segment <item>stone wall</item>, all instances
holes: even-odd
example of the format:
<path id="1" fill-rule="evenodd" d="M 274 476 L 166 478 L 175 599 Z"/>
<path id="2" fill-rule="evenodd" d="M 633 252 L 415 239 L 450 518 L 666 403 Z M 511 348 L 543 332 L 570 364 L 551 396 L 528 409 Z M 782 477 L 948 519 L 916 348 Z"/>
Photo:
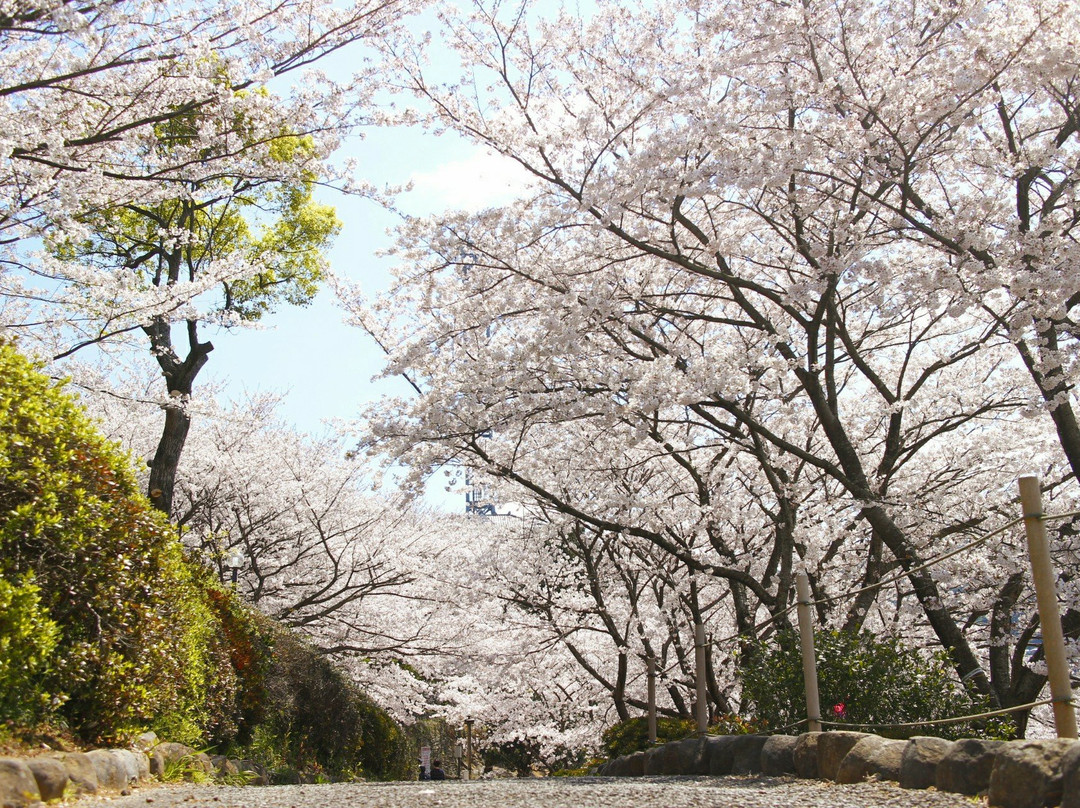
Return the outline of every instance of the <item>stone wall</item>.
<path id="1" fill-rule="evenodd" d="M 153 777 L 162 779 L 173 764 L 190 780 L 199 774 L 208 778 L 248 773 L 246 779 L 254 784 L 267 784 L 266 771 L 250 761 L 235 761 L 206 755 L 182 744 L 172 743 L 159 743 L 153 733 L 147 733 L 133 749 L 99 749 L 86 752 L 58 752 L 30 758 L 0 758 L 0 808 L 23 808 L 34 803 L 87 794 L 111 792 L 124 794 Z"/>
<path id="2" fill-rule="evenodd" d="M 921 789 L 930 788 L 969 795 L 987 794 L 991 808 L 1043 808 L 1049 806 L 1080 808 L 1080 741 L 1058 739 L 1052 740 L 989 741 L 973 739 L 949 741 L 933 737 L 916 737 L 909 740 L 892 740 L 865 733 L 840 731 L 807 733 L 799 736 L 704 736 L 671 742 L 607 762 L 597 769 L 596 775 L 620 777 L 654 775 L 725 775 L 758 774 L 832 780 L 840 784 L 854 783 L 871 778 L 895 781 L 903 788 Z"/>

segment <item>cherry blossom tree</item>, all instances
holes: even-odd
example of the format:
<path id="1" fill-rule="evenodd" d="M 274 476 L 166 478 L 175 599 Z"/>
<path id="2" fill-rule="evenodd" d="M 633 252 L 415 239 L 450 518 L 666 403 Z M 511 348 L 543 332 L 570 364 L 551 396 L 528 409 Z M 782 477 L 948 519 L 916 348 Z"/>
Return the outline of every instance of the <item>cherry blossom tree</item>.
<path id="1" fill-rule="evenodd" d="M 869 586 L 850 606 L 819 609 L 852 629 L 867 624 L 928 632 L 952 655 L 957 674 L 997 704 L 1025 704 L 1044 681 L 1025 658 L 1030 633 L 1012 624 L 1024 585 L 1014 552 L 996 547 L 980 557 L 988 576 L 975 582 L 922 562 L 1010 515 L 1014 475 L 1035 457 L 1066 504 L 1075 496 L 1075 470 L 1067 469 L 1071 319 L 1075 255 L 1076 61 L 1077 21 L 1068 3 L 887 4 L 691 2 L 650 9 L 613 5 L 583 19 L 479 2 L 460 16 L 448 9 L 445 39 L 469 69 L 459 80 L 441 81 L 424 70 L 421 43 L 393 39 L 387 54 L 433 126 L 453 128 L 517 162 L 536 178 L 536 195 L 510 208 L 410 222 L 403 230 L 401 283 L 386 300 L 356 307 L 358 321 L 387 348 L 389 372 L 409 377 L 418 395 L 373 412 L 371 445 L 425 473 L 440 463 L 465 463 L 503 480 L 589 530 L 646 541 L 690 569 L 728 584 L 733 628 L 752 633 L 761 617 L 787 614 L 794 567 L 809 569 L 820 597 Z M 747 531 L 761 543 L 738 546 Z M 875 590 L 890 571 L 902 577 Z"/>

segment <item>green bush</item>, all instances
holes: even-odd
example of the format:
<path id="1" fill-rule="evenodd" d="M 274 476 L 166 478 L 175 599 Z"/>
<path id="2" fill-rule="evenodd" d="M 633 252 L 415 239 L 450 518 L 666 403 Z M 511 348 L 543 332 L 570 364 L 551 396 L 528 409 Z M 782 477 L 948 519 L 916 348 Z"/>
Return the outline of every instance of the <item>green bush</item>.
<path id="1" fill-rule="evenodd" d="M 47 714 L 51 705 L 51 698 L 44 685 L 49 669 L 50 660 L 58 640 L 59 629 L 41 607 L 38 588 L 28 576 L 21 584 L 12 584 L 0 577 L 0 721 L 11 721 L 25 725 L 34 724 Z"/>
<path id="2" fill-rule="evenodd" d="M 269 654 L 268 664 L 262 675 L 260 697 L 264 700 L 257 708 L 262 718 L 253 728 L 251 743 L 245 749 L 251 756 L 285 772 L 299 771 L 339 779 L 360 776 L 382 780 L 409 779 L 414 776 L 414 749 L 402 729 L 387 712 L 376 705 L 324 656 L 286 629 L 278 627 L 263 637 L 262 653 Z"/>
<path id="3" fill-rule="evenodd" d="M 207 596 L 207 582 L 200 569 L 186 561 L 174 527 L 140 495 L 129 458 L 103 437 L 73 398 L 62 391 L 10 346 L 0 344 L 0 579 L 17 588 L 30 575 L 39 590 L 39 611 L 58 626 L 53 664 L 40 681 L 23 683 L 7 697 L 18 703 L 39 703 L 41 693 L 50 693 L 57 710 L 51 718 L 67 725 L 75 735 L 89 742 L 119 741 L 150 726 L 164 728 L 176 741 L 197 742 L 207 733 L 226 735 L 232 730 L 234 675 Z"/>
<path id="4" fill-rule="evenodd" d="M 602 735 L 602 750 L 609 759 L 648 749 L 650 745 L 648 739 L 648 721 L 646 717 L 635 717 L 607 728 Z M 691 736 L 697 731 L 695 720 L 657 716 L 657 743 L 663 743 Z"/>
<path id="5" fill-rule="evenodd" d="M 905 646 L 898 639 L 829 629 L 815 635 L 820 702 L 824 720 L 858 724 L 903 724 L 979 713 L 988 709 L 986 701 L 969 692 L 952 676 L 947 653 L 928 654 Z M 771 644 L 757 644 L 752 653 L 753 664 L 744 666 L 741 674 L 744 702 L 765 725 L 776 730 L 805 718 L 805 695 L 799 637 L 796 631 L 779 632 Z M 930 734 L 946 738 L 1008 736 L 1008 722 L 992 721 L 978 724 L 960 724 L 872 730 L 886 737 L 902 738 Z"/>
<path id="6" fill-rule="evenodd" d="M 609 759 L 649 749 L 647 717 L 635 717 L 607 728 L 602 735 L 602 751 Z M 657 744 L 693 736 L 697 731 L 696 720 L 657 716 Z M 721 735 L 749 734 L 759 731 L 762 727 L 757 723 L 732 715 L 720 715 L 711 722 L 708 728 L 708 734 Z"/>

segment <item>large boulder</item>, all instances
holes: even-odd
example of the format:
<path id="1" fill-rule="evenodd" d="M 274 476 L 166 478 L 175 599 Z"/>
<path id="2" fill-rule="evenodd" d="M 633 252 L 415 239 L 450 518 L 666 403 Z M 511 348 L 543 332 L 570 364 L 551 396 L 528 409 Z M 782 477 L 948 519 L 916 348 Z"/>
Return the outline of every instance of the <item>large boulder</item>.
<path id="1" fill-rule="evenodd" d="M 937 767 L 939 763 L 953 748 L 954 742 L 931 736 L 916 736 L 908 740 L 902 756 L 899 783 L 902 788 L 915 789 L 925 789 L 935 785 Z"/>
<path id="2" fill-rule="evenodd" d="M 24 761 L 11 758 L 0 758 L 0 808 L 23 808 L 41 800 L 41 795 L 33 773 Z"/>
<path id="3" fill-rule="evenodd" d="M 595 773 L 599 776 L 608 777 L 615 777 L 626 776 L 623 772 L 625 757 L 617 757 L 600 765 Z"/>
<path id="4" fill-rule="evenodd" d="M 874 735 L 868 735 L 857 742 L 843 759 L 837 771 L 835 782 L 842 784 L 852 784 L 872 778 L 879 780 L 898 780 L 903 752 L 906 745 L 905 741 L 887 739 Z"/>
<path id="5" fill-rule="evenodd" d="M 832 731 L 821 734 L 817 742 L 818 776 L 823 779 L 830 780 L 835 780 L 841 763 L 850 750 L 862 739 L 870 736 L 866 733 L 847 731 Z"/>
<path id="6" fill-rule="evenodd" d="M 134 749 L 147 753 L 155 747 L 159 742 L 158 736 L 152 731 L 148 731 L 139 735 L 133 744 Z"/>
<path id="7" fill-rule="evenodd" d="M 269 772 L 264 765 L 252 760 L 243 759 L 238 761 L 238 768 L 242 774 L 248 775 L 249 784 L 254 785 L 265 786 L 270 784 Z M 639 762 L 636 764 L 637 770 L 636 776 L 641 776 L 643 773 L 643 768 L 644 752 L 638 752 L 631 756 L 639 758 Z"/>
<path id="8" fill-rule="evenodd" d="M 761 773 L 761 753 L 767 738 L 766 736 L 750 735 L 735 736 L 732 745 L 733 760 L 732 765 L 732 774 L 740 775 Z"/>
<path id="9" fill-rule="evenodd" d="M 69 781 L 69 775 L 64 765 L 59 759 L 52 757 L 29 758 L 26 762 L 33 775 L 38 787 L 41 799 L 46 802 L 59 799 L 63 797 Z"/>
<path id="10" fill-rule="evenodd" d="M 736 736 L 710 736 L 706 738 L 706 754 L 708 761 L 708 774 L 712 776 L 726 776 L 732 774 L 734 763 L 734 743 Z"/>
<path id="11" fill-rule="evenodd" d="M 988 797 L 989 805 L 998 808 L 1040 808 L 1058 805 L 1063 799 L 1063 760 L 1066 754 L 1076 747 L 1078 742 L 1067 739 L 1029 740 L 1007 742 L 996 754 L 990 779 Z"/>
<path id="12" fill-rule="evenodd" d="M 991 774 L 997 753 L 1005 745 L 1002 741 L 975 739 L 962 739 L 957 741 L 951 750 L 942 758 L 937 767 L 935 785 L 939 791 L 958 793 L 974 796 L 987 791 L 989 787 Z"/>
<path id="13" fill-rule="evenodd" d="M 124 775 L 125 781 L 125 787 L 138 782 L 140 778 L 140 765 L 135 752 L 129 749 L 110 749 L 109 751 L 117 761 Z"/>
<path id="14" fill-rule="evenodd" d="M 794 751 L 798 738 L 794 736 L 776 735 L 767 738 L 761 750 L 761 772 L 768 776 L 781 776 L 795 773 Z"/>
<path id="15" fill-rule="evenodd" d="M 634 777 L 640 777 L 644 775 L 644 752 L 639 751 L 627 756 L 628 766 L 628 771 L 627 776 Z"/>
<path id="16" fill-rule="evenodd" d="M 797 740 L 793 754 L 796 775 L 800 778 L 809 779 L 815 779 L 819 776 L 818 755 L 818 742 L 823 733 L 819 732 L 808 732 L 800 735 Z"/>

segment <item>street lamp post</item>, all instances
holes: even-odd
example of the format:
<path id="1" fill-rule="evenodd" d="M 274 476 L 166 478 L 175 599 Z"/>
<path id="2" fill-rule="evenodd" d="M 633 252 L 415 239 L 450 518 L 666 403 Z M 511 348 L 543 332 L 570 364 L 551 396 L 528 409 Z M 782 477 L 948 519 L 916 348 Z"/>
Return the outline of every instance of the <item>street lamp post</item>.
<path id="1" fill-rule="evenodd" d="M 239 547 L 234 547 L 229 552 L 224 561 L 225 567 L 231 570 L 231 582 L 234 587 L 237 583 L 239 570 L 245 565 L 245 556 Z"/>

